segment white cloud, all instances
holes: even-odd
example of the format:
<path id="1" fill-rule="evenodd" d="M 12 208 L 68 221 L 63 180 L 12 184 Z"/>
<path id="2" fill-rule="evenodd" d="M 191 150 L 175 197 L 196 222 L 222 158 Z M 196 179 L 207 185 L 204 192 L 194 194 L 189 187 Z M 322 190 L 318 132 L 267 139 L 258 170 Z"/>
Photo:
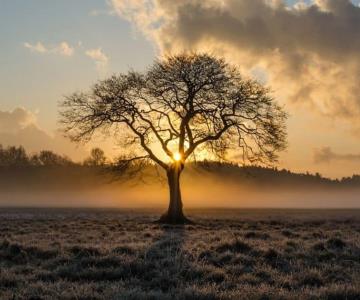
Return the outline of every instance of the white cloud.
<path id="1" fill-rule="evenodd" d="M 37 42 L 36 44 L 32 44 L 27 42 L 24 43 L 24 47 L 28 49 L 32 52 L 35 52 L 41 54 L 51 54 L 65 56 L 70 57 L 74 55 L 75 51 L 75 47 L 71 46 L 68 42 L 64 41 L 56 45 L 46 45 L 41 42 Z M 89 49 L 85 51 L 85 55 L 91 58 L 95 63 L 97 70 L 102 73 L 106 73 L 109 61 L 109 58 L 100 47 L 99 48 Z M 82 41 L 79 41 L 76 46 L 78 49 L 83 47 Z"/>
<path id="2" fill-rule="evenodd" d="M 24 47 L 30 49 L 30 51 L 35 52 L 41 53 L 45 53 L 49 51 L 48 50 L 41 42 L 37 42 L 36 44 L 31 44 L 27 42 L 25 42 L 24 45 Z"/>
<path id="3" fill-rule="evenodd" d="M 74 48 L 65 41 L 64 41 L 54 46 L 45 46 L 43 43 L 39 42 L 35 43 L 37 44 L 31 44 L 27 42 L 24 43 L 24 47 L 28 49 L 33 52 L 36 52 L 41 54 L 45 54 L 49 53 L 56 54 L 64 56 L 72 56 L 74 53 Z"/>
<path id="4" fill-rule="evenodd" d="M 96 48 L 98 49 L 89 49 L 84 53 L 94 61 L 99 72 L 100 71 L 105 71 L 108 65 L 109 59 L 109 57 L 105 54 L 101 48 Z"/>
<path id="5" fill-rule="evenodd" d="M 72 56 L 74 53 L 74 48 L 70 46 L 67 42 L 61 42 L 55 49 L 54 47 L 54 52 L 64 56 Z"/>

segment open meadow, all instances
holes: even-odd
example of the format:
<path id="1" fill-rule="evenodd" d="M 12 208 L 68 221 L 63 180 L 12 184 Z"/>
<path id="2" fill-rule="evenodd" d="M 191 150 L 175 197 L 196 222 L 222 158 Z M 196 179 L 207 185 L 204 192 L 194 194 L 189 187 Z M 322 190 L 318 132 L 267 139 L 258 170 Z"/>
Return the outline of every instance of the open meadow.
<path id="1" fill-rule="evenodd" d="M 333 210 L 237 209 L 229 210 L 193 209 L 187 211 L 188 216 L 197 223 L 192 225 L 178 226 L 153 224 L 161 212 L 156 210 L 28 208 L 0 208 L 0 299 L 189 299 L 360 299 L 360 210 Z"/>

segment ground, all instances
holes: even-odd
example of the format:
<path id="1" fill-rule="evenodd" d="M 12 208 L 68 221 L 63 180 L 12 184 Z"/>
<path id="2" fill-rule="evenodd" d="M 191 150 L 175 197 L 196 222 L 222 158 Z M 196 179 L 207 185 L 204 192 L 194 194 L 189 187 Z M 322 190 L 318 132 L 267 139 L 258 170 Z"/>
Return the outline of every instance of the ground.
<path id="1" fill-rule="evenodd" d="M 155 210 L 77 209 L 33 209 L 1 208 L 0 216 L 0 299 L 210 299 L 360 299 L 360 210 L 189 210 L 188 214 L 197 224 L 181 226 L 168 226 L 151 223 L 161 213 Z"/>

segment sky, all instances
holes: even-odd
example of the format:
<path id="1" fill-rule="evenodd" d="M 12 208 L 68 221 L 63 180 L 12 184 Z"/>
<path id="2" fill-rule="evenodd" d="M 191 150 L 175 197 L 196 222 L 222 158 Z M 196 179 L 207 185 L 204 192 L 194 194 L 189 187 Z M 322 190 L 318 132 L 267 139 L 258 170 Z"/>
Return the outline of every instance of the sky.
<path id="1" fill-rule="evenodd" d="M 114 73 L 126 72 L 131 69 L 143 71 L 155 58 L 167 53 L 175 53 L 185 51 L 205 51 L 220 55 L 240 68 L 244 75 L 254 77 L 271 88 L 274 97 L 289 112 L 288 129 L 288 149 L 280 155 L 279 167 L 298 172 L 318 172 L 325 176 L 335 178 L 360 173 L 360 1 L 338 0 L 293 1 L 271 0 L 185 0 L 181 1 L 161 0 L 69 0 L 56 1 L 39 0 L 0 0 L 0 143 L 4 145 L 21 144 L 31 151 L 50 149 L 67 155 L 77 160 L 84 158 L 92 146 L 100 145 L 111 157 L 121 150 L 108 139 L 99 139 L 88 145 L 75 145 L 66 140 L 58 130 L 58 104 L 64 96 L 76 91 L 86 90 L 91 84 Z"/>

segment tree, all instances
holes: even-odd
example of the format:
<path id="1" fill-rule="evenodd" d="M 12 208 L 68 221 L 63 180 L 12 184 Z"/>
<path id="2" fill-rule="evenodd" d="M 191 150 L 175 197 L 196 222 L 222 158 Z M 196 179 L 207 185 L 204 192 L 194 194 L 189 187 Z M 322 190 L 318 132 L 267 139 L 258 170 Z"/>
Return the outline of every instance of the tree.
<path id="1" fill-rule="evenodd" d="M 84 165 L 93 166 L 99 167 L 97 166 L 102 166 L 106 163 L 106 159 L 105 154 L 103 150 L 99 148 L 93 148 L 90 153 L 90 157 L 88 158 L 84 161 Z"/>
<path id="2" fill-rule="evenodd" d="M 170 193 L 169 210 L 160 218 L 160 222 L 175 223 L 184 223 L 189 220 L 184 216 L 180 188 L 180 176 L 188 159 L 204 158 L 223 160 L 230 155 L 238 157 L 241 150 L 241 159 L 251 162 L 274 162 L 277 158 L 276 153 L 286 147 L 285 112 L 275 103 L 268 89 L 255 81 L 243 78 L 236 67 L 230 65 L 220 58 L 205 54 L 192 53 L 166 57 L 162 60 L 158 60 L 146 71 L 142 73 L 131 71 L 126 74 L 114 75 L 93 85 L 89 92 L 74 93 L 66 97 L 61 104 L 61 121 L 67 136 L 78 142 L 90 140 L 95 133 L 100 133 L 120 139 L 127 152 L 125 162 L 132 162 L 142 160 L 152 161 L 166 172 Z"/>
<path id="3" fill-rule="evenodd" d="M 43 150 L 36 154 L 31 157 L 31 161 L 33 165 L 42 166 L 46 166 L 50 167 L 57 166 L 68 166 L 73 164 L 71 160 L 66 157 L 62 156 L 59 155 L 49 150 Z"/>
<path id="4" fill-rule="evenodd" d="M 29 164 L 29 159 L 25 150 L 22 146 L 17 147 L 15 146 L 10 146 L 6 148 L 3 148 L 1 144 L 0 147 L 0 166 L 7 167 L 27 167 Z"/>

